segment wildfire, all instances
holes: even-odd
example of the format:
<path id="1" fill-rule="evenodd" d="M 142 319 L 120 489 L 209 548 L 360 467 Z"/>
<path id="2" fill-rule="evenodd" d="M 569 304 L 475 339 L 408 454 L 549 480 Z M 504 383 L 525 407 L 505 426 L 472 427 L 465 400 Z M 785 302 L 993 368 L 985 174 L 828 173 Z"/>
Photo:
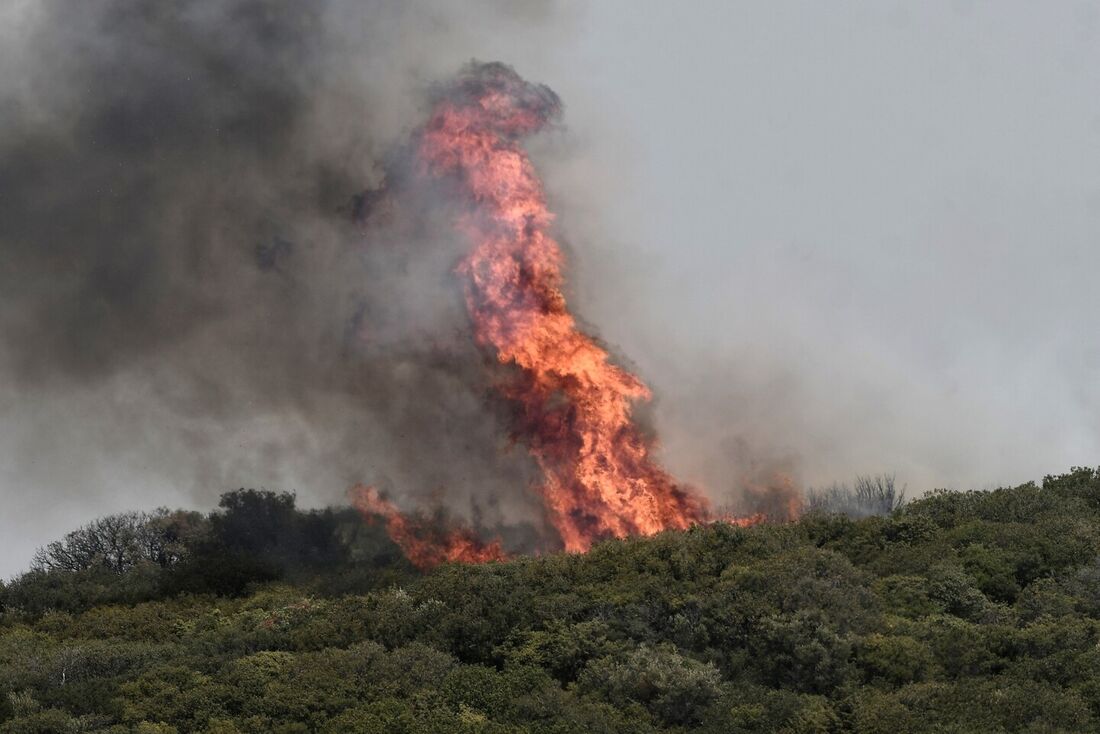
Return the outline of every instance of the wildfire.
<path id="1" fill-rule="evenodd" d="M 376 517 L 384 518 L 387 533 L 416 567 L 425 570 L 446 562 L 482 563 L 507 558 L 498 540 L 486 545 L 471 532 L 463 528 L 441 528 L 436 524 L 422 519 L 404 515 L 389 501 L 381 496 L 375 487 L 358 485 L 348 492 L 353 505 L 370 522 Z"/>
<path id="2" fill-rule="evenodd" d="M 563 252 L 550 231 L 553 220 L 541 183 L 520 139 L 547 126 L 561 111 L 560 99 L 547 87 L 528 83 L 503 64 L 475 64 L 467 68 L 440 96 L 427 122 L 413 139 L 416 173 L 448 192 L 456 206 L 455 225 L 472 246 L 455 270 L 463 282 L 466 305 L 477 343 L 509 370 L 498 390 L 515 405 L 514 438 L 526 446 L 544 475 L 540 492 L 548 518 L 568 552 L 584 552 L 599 539 L 655 533 L 715 520 L 706 499 L 676 482 L 652 457 L 653 444 L 632 419 L 633 405 L 650 398 L 650 392 L 638 377 L 612 363 L 606 350 L 579 329 L 563 294 Z M 405 519 L 391 505 L 379 506 L 377 494 L 366 489 L 358 506 L 385 516 L 392 535 L 410 552 L 476 561 L 478 552 L 500 558 L 499 546 L 459 552 L 447 543 L 437 554 L 419 543 Z M 761 516 L 721 519 L 743 525 L 761 522 Z"/>
<path id="3" fill-rule="evenodd" d="M 540 180 L 517 138 L 541 129 L 560 112 L 560 101 L 549 88 L 528 84 L 506 66 L 491 64 L 470 68 L 437 105 L 419 138 L 418 155 L 425 174 L 455 182 L 466 204 L 455 225 L 470 239 L 473 249 L 457 268 L 465 283 L 465 299 L 478 343 L 494 352 L 500 362 L 518 367 L 513 378 L 500 388 L 517 406 L 516 436 L 525 442 L 546 477 L 541 489 L 552 522 L 568 551 L 585 551 L 599 538 L 655 533 L 668 528 L 685 528 L 708 517 L 705 500 L 678 485 L 650 456 L 651 447 L 632 420 L 632 403 L 650 398 L 649 390 L 637 377 L 611 363 L 607 352 L 578 328 L 562 294 L 562 252 L 549 230 L 554 216 L 549 212 Z"/>

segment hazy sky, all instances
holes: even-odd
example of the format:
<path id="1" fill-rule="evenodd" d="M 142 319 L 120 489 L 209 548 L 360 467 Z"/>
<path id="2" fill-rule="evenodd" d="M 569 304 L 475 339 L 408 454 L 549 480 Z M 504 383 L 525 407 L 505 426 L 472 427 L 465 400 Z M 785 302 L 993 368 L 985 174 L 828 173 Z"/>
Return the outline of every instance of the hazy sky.
<path id="1" fill-rule="evenodd" d="M 415 99 L 418 83 L 474 57 L 512 62 L 521 74 L 554 87 L 565 102 L 564 128 L 532 144 L 570 252 L 574 307 L 646 379 L 657 396 L 653 412 L 669 468 L 719 497 L 755 464 L 787 466 L 805 486 L 847 479 L 856 473 L 893 472 L 916 494 L 935 487 L 982 488 L 1025 481 L 1082 464 L 1100 465 L 1100 6 L 1091 2 L 651 2 L 605 0 L 529 17 L 457 16 L 396 23 L 386 44 L 446 36 L 408 69 L 394 66 L 393 93 Z M 295 486 L 307 502 L 335 501 L 343 486 L 309 487 L 313 456 L 285 457 L 278 473 L 256 477 L 248 460 L 217 475 L 224 485 L 196 493 L 186 443 L 168 450 L 97 437 L 94 422 L 74 425 L 68 416 L 124 401 L 137 426 L 186 426 L 191 416 L 174 415 L 150 395 L 137 395 L 119 378 L 56 394 L 0 389 L 1 578 L 24 568 L 34 548 L 99 513 L 163 504 L 209 506 L 219 491 L 241 485 Z M 252 453 L 275 417 L 259 414 L 225 427 L 219 441 Z M 15 11 L 0 16 L 9 34 L 17 28 Z"/>
<path id="2" fill-rule="evenodd" d="M 858 472 L 894 471 L 912 489 L 990 487 L 1100 461 L 1100 93 L 1100 6 L 1089 2 L 667 3 L 602 2 L 586 18 L 569 90 L 582 87 L 585 100 L 569 111 L 567 122 L 608 168 L 598 172 L 600 219 L 611 240 L 577 245 L 600 248 L 607 260 L 578 255 L 587 315 L 634 360 L 656 388 L 670 464 L 713 485 L 722 480 L 720 432 L 796 458 L 804 483 L 822 483 Z M 621 286 L 601 296 L 599 278 L 613 277 Z"/>

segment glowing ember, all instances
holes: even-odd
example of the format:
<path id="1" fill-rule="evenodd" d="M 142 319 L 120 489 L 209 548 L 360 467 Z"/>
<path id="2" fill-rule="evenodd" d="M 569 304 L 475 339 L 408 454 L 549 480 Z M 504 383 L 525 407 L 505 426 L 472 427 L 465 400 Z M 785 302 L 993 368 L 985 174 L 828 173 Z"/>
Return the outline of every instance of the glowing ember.
<path id="1" fill-rule="evenodd" d="M 739 527 L 749 527 L 769 521 L 768 516 L 762 513 L 757 513 L 747 516 L 723 515 L 718 521 Z"/>
<path id="2" fill-rule="evenodd" d="M 483 543 L 471 531 L 464 529 L 445 529 L 429 521 L 403 515 L 391 502 L 383 498 L 374 487 L 360 485 L 349 490 L 349 496 L 354 507 L 370 522 L 377 516 L 385 520 L 387 533 L 402 550 L 408 559 L 418 568 L 426 570 L 445 562 L 482 563 L 506 558 L 499 542 Z"/>
<path id="3" fill-rule="evenodd" d="M 767 473 L 742 477 L 740 484 L 745 500 L 756 512 L 758 516 L 773 522 L 794 522 L 801 516 L 803 508 L 802 497 L 790 475 L 782 471 L 773 470 Z"/>

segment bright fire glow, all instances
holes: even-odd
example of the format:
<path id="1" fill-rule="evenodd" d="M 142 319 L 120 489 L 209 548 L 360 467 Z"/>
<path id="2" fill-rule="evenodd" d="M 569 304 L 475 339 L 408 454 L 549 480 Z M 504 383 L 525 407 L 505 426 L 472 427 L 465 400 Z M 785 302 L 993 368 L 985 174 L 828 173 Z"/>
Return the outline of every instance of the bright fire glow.
<path id="1" fill-rule="evenodd" d="M 650 392 L 638 377 L 612 363 L 606 350 L 578 327 L 563 294 L 563 252 L 551 233 L 553 217 L 547 206 L 543 187 L 519 138 L 542 129 L 560 113 L 560 101 L 550 89 L 526 82 L 502 64 L 472 65 L 445 91 L 413 143 L 419 172 L 448 192 L 456 205 L 455 227 L 470 241 L 471 249 L 456 269 L 464 284 L 466 305 L 478 344 L 511 370 L 499 389 L 515 406 L 514 437 L 528 449 L 544 475 L 539 490 L 550 521 L 568 552 L 584 552 L 597 540 L 681 529 L 715 519 L 704 497 L 679 484 L 652 458 L 652 443 L 631 417 L 634 404 L 650 399 Z M 404 522 L 391 506 L 378 509 L 376 492 L 366 504 L 386 517 L 389 529 L 411 558 L 424 550 L 414 546 Z M 722 518 L 740 525 L 758 523 L 764 517 Z M 461 560 L 478 560 L 485 547 Z M 463 554 L 446 550 L 446 560 Z"/>
<path id="2" fill-rule="evenodd" d="M 428 521 L 403 515 L 391 502 L 381 496 L 375 487 L 358 485 L 350 490 L 349 496 L 353 505 L 366 518 L 382 517 L 385 523 L 387 533 L 402 550 L 411 563 L 423 571 L 445 562 L 482 563 L 506 558 L 499 542 L 483 543 L 469 531 L 461 528 L 442 528 Z"/>

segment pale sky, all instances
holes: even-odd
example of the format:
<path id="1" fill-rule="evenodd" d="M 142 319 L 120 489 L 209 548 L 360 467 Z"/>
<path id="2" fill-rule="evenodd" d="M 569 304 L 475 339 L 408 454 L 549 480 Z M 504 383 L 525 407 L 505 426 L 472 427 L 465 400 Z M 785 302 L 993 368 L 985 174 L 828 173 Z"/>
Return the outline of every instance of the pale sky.
<path id="1" fill-rule="evenodd" d="M 628 165 L 599 172 L 601 225 L 612 239 L 598 274 L 585 267 L 587 243 L 577 245 L 588 318 L 635 360 L 656 389 L 670 464 L 713 485 L 723 479 L 713 435 L 728 430 L 768 449 L 799 457 L 803 482 L 824 483 L 860 472 L 893 471 L 917 493 L 934 487 L 979 488 L 1021 482 L 1078 465 L 1100 464 L 1100 97 L 1100 6 L 1088 2 L 676 3 L 600 2 L 586 18 L 570 88 L 583 87 L 584 104 L 567 111 L 567 122 L 611 168 L 618 157 Z M 622 286 L 602 297 L 595 279 L 615 272 Z"/>

